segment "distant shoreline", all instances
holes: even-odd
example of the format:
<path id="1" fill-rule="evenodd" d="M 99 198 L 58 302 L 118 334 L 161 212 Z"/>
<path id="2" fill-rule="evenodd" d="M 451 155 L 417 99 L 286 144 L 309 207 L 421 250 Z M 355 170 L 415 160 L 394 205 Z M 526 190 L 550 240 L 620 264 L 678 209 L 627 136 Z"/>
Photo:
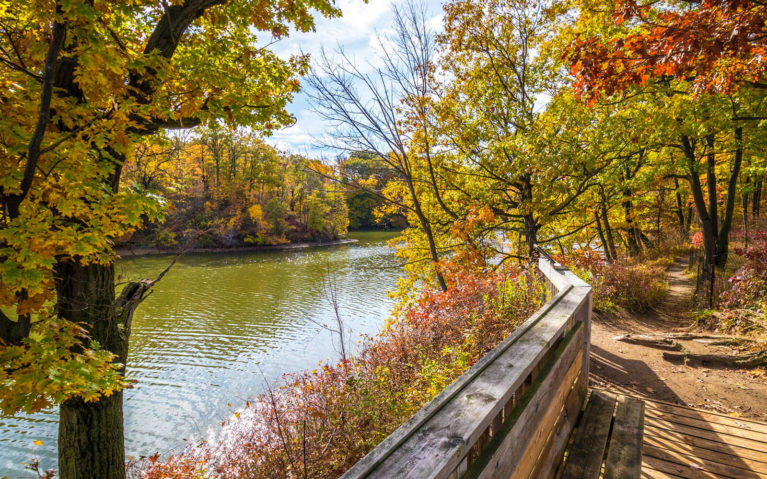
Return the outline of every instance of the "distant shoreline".
<path id="1" fill-rule="evenodd" d="M 225 248 L 227 247 L 215 248 L 192 248 L 185 250 L 174 248 L 120 248 L 115 251 L 121 258 L 130 257 L 160 255 L 177 254 L 183 251 L 184 254 L 193 253 L 221 253 L 252 252 L 301 249 L 334 246 L 358 243 L 358 239 L 341 239 L 340 240 L 321 242 L 307 242 L 286 244 L 237 247 Z"/>

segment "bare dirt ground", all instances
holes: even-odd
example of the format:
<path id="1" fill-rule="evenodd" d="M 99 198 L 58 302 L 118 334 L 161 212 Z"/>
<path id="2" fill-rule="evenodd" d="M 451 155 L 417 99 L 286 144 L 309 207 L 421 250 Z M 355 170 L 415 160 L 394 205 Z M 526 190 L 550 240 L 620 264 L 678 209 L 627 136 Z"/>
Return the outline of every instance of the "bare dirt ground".
<path id="1" fill-rule="evenodd" d="M 747 370 L 709 367 L 700 364 L 673 362 L 662 359 L 663 350 L 617 341 L 616 336 L 627 334 L 663 334 L 679 330 L 687 331 L 692 322 L 689 314 L 692 286 L 685 272 L 685 263 L 677 262 L 668 272 L 668 292 L 663 304 L 655 310 L 640 314 L 623 312 L 608 316 L 596 314 L 592 325 L 591 386 L 612 390 L 636 396 L 715 411 L 736 416 L 767 421 L 767 372 L 763 369 Z M 727 352 L 729 348 L 707 346 L 694 341 L 680 341 L 687 350 L 694 353 L 713 352 L 718 353 Z"/>

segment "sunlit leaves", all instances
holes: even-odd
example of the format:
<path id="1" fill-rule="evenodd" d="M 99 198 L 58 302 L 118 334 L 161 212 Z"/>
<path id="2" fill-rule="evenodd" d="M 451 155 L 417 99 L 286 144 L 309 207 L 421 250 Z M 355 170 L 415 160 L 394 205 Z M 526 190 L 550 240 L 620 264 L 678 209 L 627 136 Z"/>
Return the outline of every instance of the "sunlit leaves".
<path id="1" fill-rule="evenodd" d="M 644 5 L 634 0 L 622 0 L 613 5 L 604 5 L 608 11 L 612 9 L 613 19 L 597 14 L 602 24 L 593 29 L 594 10 L 584 1 L 581 9 L 580 34 L 574 46 L 567 54 L 578 91 L 592 102 L 603 95 L 607 96 L 624 90 L 633 85 L 646 85 L 650 79 L 672 78 L 691 81 L 695 92 L 733 93 L 745 85 L 763 81 L 767 73 L 766 48 L 761 40 L 767 32 L 767 10 L 760 2 L 723 0 L 707 0 L 693 5 L 673 0 Z M 611 21 L 617 29 L 605 22 Z"/>
<path id="2" fill-rule="evenodd" d="M 31 315 L 35 335 L 20 343 L 0 344 L 4 370 L 2 408 L 6 412 L 35 410 L 75 394 L 90 400 L 124 386 L 109 353 L 87 348 L 77 353 L 83 329 L 57 319 L 50 309 L 54 301 L 55 263 L 72 259 L 81 263 L 107 265 L 114 261 L 113 243 L 132 234 L 139 226 L 160 216 L 165 202 L 131 182 L 118 187 L 124 163 L 133 156 L 136 146 L 163 127 L 225 122 L 267 132 L 294 121 L 283 108 L 299 88 L 298 79 L 309 67 L 305 55 L 281 59 L 257 41 L 256 30 L 281 38 L 292 28 L 302 31 L 312 30 L 314 15 L 337 16 L 340 12 L 327 0 L 201 2 L 192 6 L 183 1 L 160 2 L 144 0 L 94 1 L 72 0 L 51 1 L 0 2 L 0 50 L 3 63 L 0 75 L 0 195 L 0 307 L 15 320 Z M 38 158 L 28 154 L 40 111 L 42 82 L 54 21 L 66 28 L 63 50 L 58 54 L 50 112 Z"/>
<path id="3" fill-rule="evenodd" d="M 90 348 L 77 352 L 83 338 L 87 337 L 87 332 L 75 324 L 57 319 L 47 310 L 38 314 L 30 337 L 25 340 L 23 345 L 0 347 L 0 410 L 4 414 L 13 414 L 21 411 L 29 413 L 51 406 L 73 396 L 79 396 L 88 401 L 94 401 L 103 395 L 108 396 L 130 384 L 121 374 L 123 365 L 112 362 L 114 355 L 101 349 L 97 342 L 90 342 Z"/>

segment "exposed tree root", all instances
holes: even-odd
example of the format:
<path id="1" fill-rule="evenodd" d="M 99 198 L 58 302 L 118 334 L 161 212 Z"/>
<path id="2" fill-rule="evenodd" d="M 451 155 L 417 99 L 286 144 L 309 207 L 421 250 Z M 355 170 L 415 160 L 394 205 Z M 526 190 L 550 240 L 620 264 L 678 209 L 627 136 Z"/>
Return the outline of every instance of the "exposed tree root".
<path id="1" fill-rule="evenodd" d="M 624 342 L 631 344 L 635 344 L 670 351 L 681 351 L 683 348 L 679 343 L 671 339 L 650 335 L 634 335 L 629 334 L 615 337 L 614 340 Z"/>
<path id="2" fill-rule="evenodd" d="M 672 361 L 692 361 L 706 364 L 712 366 L 721 366 L 735 368 L 744 368 L 748 369 L 767 365 L 767 351 L 762 350 L 754 353 L 735 355 L 713 354 L 693 354 L 685 352 L 663 352 L 663 358 Z"/>
<path id="3" fill-rule="evenodd" d="M 629 334 L 615 337 L 614 340 L 660 349 L 681 351 L 684 348 L 676 341 L 693 341 L 714 346 L 740 346 L 757 343 L 753 339 L 741 337 L 693 333 L 670 333 L 659 335 L 633 335 Z"/>

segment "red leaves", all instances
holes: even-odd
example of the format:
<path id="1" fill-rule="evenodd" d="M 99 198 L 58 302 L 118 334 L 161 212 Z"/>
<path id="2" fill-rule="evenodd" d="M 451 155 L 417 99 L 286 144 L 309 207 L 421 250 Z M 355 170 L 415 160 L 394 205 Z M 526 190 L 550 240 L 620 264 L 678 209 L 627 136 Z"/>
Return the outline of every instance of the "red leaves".
<path id="1" fill-rule="evenodd" d="M 720 299 L 723 307 L 728 309 L 745 308 L 751 309 L 760 307 L 760 303 L 764 301 L 767 291 L 767 232 L 760 232 L 750 237 L 754 241 L 749 248 L 735 247 L 735 253 L 744 257 L 746 261 L 729 280 L 730 288 L 721 295 Z"/>
<path id="2" fill-rule="evenodd" d="M 567 59 L 576 78 L 574 86 L 580 95 L 592 100 L 619 92 L 633 85 L 645 85 L 652 77 L 671 76 L 679 78 L 693 77 L 693 86 L 696 92 L 712 92 L 731 93 L 745 83 L 763 80 L 767 71 L 767 47 L 761 39 L 767 35 L 767 8 L 749 0 L 704 0 L 696 8 L 689 10 L 674 9 L 660 12 L 656 21 L 646 21 L 650 6 L 640 6 L 633 0 L 622 0 L 616 8 L 612 18 L 618 26 L 632 19 L 638 20 L 639 31 L 611 41 L 598 37 L 577 41 Z"/>
<path id="3" fill-rule="evenodd" d="M 377 337 L 358 355 L 346 362 L 324 363 L 320 369 L 286 377 L 285 385 L 260 396 L 236 417 L 227 421 L 214 440 L 163 460 L 150 459 L 150 466 L 141 473 L 144 479 L 163 479 L 173 477 L 207 477 L 204 471 L 216 471 L 215 478 L 278 478 L 293 477 L 332 478 L 340 475 L 409 417 L 445 385 L 450 383 L 539 307 L 543 294 L 543 287 L 533 272 L 510 267 L 494 272 L 471 274 L 446 264 L 446 274 L 451 287 L 447 293 L 428 289 L 420 296 L 418 304 L 405 310 L 402 319 Z"/>

